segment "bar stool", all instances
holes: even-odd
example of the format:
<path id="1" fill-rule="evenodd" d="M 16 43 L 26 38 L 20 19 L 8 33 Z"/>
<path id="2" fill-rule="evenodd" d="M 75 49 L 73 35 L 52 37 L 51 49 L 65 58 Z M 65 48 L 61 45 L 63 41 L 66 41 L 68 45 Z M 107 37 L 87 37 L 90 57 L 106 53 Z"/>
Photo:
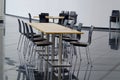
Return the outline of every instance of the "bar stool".
<path id="1" fill-rule="evenodd" d="M 19 51 L 21 51 L 22 48 L 21 48 L 25 38 L 27 38 L 24 36 L 28 35 L 26 33 L 26 28 L 24 27 L 25 25 L 22 20 L 18 19 L 19 29 L 20 36 L 19 39 L 17 49 Z M 33 36 L 34 38 L 41 37 L 41 34 L 37 34 L 34 32 L 33 31 L 34 35 Z M 32 34 L 29 34 L 29 38 L 31 35 Z M 33 32 L 32 26 L 31 29 Z M 29 13 L 29 15 L 30 15 L 30 14 Z M 30 20 L 31 22 L 31 19 Z"/>
<path id="2" fill-rule="evenodd" d="M 52 44 L 52 43 L 47 41 L 47 39 L 43 38 L 42 37 L 37 35 L 33 32 L 32 27 L 27 25 L 27 23 L 26 23 L 23 21 L 22 20 L 24 31 L 24 36 L 25 38 L 23 43 L 22 41 L 23 45 L 23 54 L 19 54 L 24 56 L 22 56 L 23 58 L 24 59 L 20 59 L 20 61 L 25 62 L 27 63 L 23 63 L 23 64 L 22 68 L 25 69 L 26 72 L 25 65 L 27 66 L 29 66 L 25 64 L 31 63 L 35 62 L 33 61 L 34 60 L 29 58 L 33 57 L 33 50 L 34 46 L 37 46 L 37 47 L 42 46 L 47 46 Z M 24 73 L 28 75 L 28 72 Z M 21 74 L 19 73 L 18 73 L 19 75 Z M 34 42 L 34 45 L 33 44 Z M 19 76 L 18 77 L 19 79 Z"/>
<path id="3" fill-rule="evenodd" d="M 25 39 L 26 41 L 26 38 L 25 34 L 26 36 L 25 27 L 21 24 L 22 22 L 22 20 L 18 19 L 19 29 L 20 36 L 19 39 L 17 48 L 18 52 L 18 53 L 20 64 L 18 68 L 18 73 L 17 80 L 20 80 L 21 76 L 22 73 L 23 75 L 23 80 L 25 79 L 26 73 L 25 67 L 24 63 L 25 65 L 23 54 L 21 53 L 22 47 L 24 43 Z"/>
<path id="4" fill-rule="evenodd" d="M 36 40 L 35 39 L 33 35 L 35 34 L 31 33 L 30 35 L 30 31 L 28 30 L 30 30 L 30 26 L 27 25 L 27 23 L 25 23 L 26 30 L 27 32 L 26 36 L 29 41 L 29 43 L 23 45 L 30 45 L 28 46 L 30 47 L 26 46 L 25 51 L 26 49 L 26 53 L 22 54 L 24 55 L 24 62 L 27 62 L 23 65 L 25 65 L 26 75 L 26 77 L 30 79 L 31 80 L 35 80 L 34 74 L 35 76 L 34 71 L 37 72 L 35 70 L 37 69 L 37 65 L 36 62 L 38 58 L 37 56 L 39 55 L 35 53 L 37 52 L 34 50 L 38 48 L 36 47 L 43 47 L 47 46 L 52 45 L 52 43 L 47 41 L 47 40 L 42 39 L 40 38 Z"/>
<path id="5" fill-rule="evenodd" d="M 19 52 L 18 53 L 20 64 L 18 70 L 19 71 L 18 74 L 17 80 L 19 80 L 22 72 L 24 74 L 23 77 L 24 80 L 26 73 L 25 70 L 26 72 L 25 67 L 25 59 L 24 61 L 25 57 L 25 53 L 24 55 L 25 52 L 24 52 L 26 48 L 25 47 L 28 42 L 28 35 L 29 35 L 29 39 L 31 35 L 32 34 L 28 34 L 27 34 L 24 22 L 22 20 L 18 19 L 19 27 L 19 32 L 21 33 L 20 36 L 17 49 Z M 34 38 L 40 37 L 42 35 L 36 35 L 34 32 Z M 23 49 L 23 52 L 21 52 L 22 50 Z M 24 25 L 21 24 L 22 22 L 23 24 Z M 27 43 L 26 44 L 26 42 L 27 42 Z M 23 47 L 24 47 L 25 48 L 23 48 Z"/>
<path id="6" fill-rule="evenodd" d="M 77 64 L 75 64 L 79 61 L 81 63 L 81 54 L 77 54 L 76 49 L 75 51 L 75 47 L 73 47 L 70 43 L 70 42 L 75 41 L 76 41 L 80 40 L 81 36 L 80 34 L 75 35 L 75 33 L 73 36 L 73 33 L 70 37 L 66 38 L 63 37 L 64 44 L 63 42 L 64 46 L 63 50 L 64 48 L 63 52 L 64 50 L 64 55 L 65 59 L 69 58 L 67 57 L 71 55 L 71 59 L 70 57 L 72 64 L 72 69 L 70 70 L 72 75 L 72 78 L 76 78 L 77 80 L 77 78 L 74 73 L 75 73 L 75 71 Z M 81 31 L 81 28 L 83 24 L 81 23 L 80 22 L 76 28 L 76 30 Z M 78 73 L 76 73 L 78 76 L 79 71 Z M 80 57 L 80 58 L 78 57 L 79 55 Z M 79 67 L 81 65 L 80 63 Z M 71 24 L 73 25 L 75 24 Z M 72 27 L 74 26 L 70 26 Z M 74 48 L 74 52 L 73 50 Z M 75 28 L 74 27 L 74 29 L 75 29 Z M 73 48 L 73 49 L 72 50 L 72 48 Z"/>
<path id="7" fill-rule="evenodd" d="M 65 47 L 66 49 L 68 45 L 70 48 L 70 44 L 68 44 L 72 41 L 78 41 L 81 37 L 80 38 L 81 35 L 76 34 L 78 35 L 74 34 L 70 34 L 72 35 L 68 35 L 68 37 L 63 37 L 64 44 L 67 45 Z M 81 23 L 79 23 L 77 28 L 76 29 L 76 30 L 81 31 L 81 28 L 83 24 Z M 72 28 L 74 25 L 74 21 L 73 21 L 70 26 Z M 70 51 L 69 49 L 68 51 Z M 75 28 L 74 27 L 74 29 L 75 29 Z"/>
<path id="8" fill-rule="evenodd" d="M 18 50 L 19 50 L 21 45 L 23 41 L 24 34 L 22 33 L 24 33 L 23 30 L 20 19 L 16 19 L 18 20 L 18 24 L 19 28 L 18 27 L 20 35 L 19 38 L 17 49 Z"/>
<path id="9" fill-rule="evenodd" d="M 88 38 L 88 42 L 86 42 L 74 41 L 70 42 L 70 44 L 76 47 L 80 47 L 78 48 L 83 47 L 87 48 L 86 49 L 86 51 L 87 61 L 89 65 L 90 63 L 92 68 L 92 63 L 89 50 L 89 47 L 91 43 L 92 37 L 92 33 L 94 28 L 95 27 L 91 25 L 90 30 L 89 28 Z M 77 49 L 79 50 L 81 49 Z M 79 52 L 80 52 L 81 51 L 79 51 Z"/>

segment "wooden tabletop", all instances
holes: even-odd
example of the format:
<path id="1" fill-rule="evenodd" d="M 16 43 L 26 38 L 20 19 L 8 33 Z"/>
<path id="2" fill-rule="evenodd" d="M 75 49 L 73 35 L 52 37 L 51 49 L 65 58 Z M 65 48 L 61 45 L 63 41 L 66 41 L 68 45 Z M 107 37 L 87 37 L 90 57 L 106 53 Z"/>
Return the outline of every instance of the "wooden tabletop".
<path id="1" fill-rule="evenodd" d="M 53 19 L 64 19 L 64 16 L 45 16 L 46 18 Z M 39 18 L 39 16 L 33 16 L 33 18 Z"/>
<path id="2" fill-rule="evenodd" d="M 53 19 L 64 19 L 64 16 L 45 16 L 46 18 Z"/>
<path id="3" fill-rule="evenodd" d="M 58 24 L 52 23 L 27 23 L 30 25 L 40 31 L 47 34 L 83 34 L 83 32 L 79 32 L 79 31 L 68 28 Z"/>
<path id="4" fill-rule="evenodd" d="M 33 18 L 39 18 L 39 16 L 33 16 Z"/>

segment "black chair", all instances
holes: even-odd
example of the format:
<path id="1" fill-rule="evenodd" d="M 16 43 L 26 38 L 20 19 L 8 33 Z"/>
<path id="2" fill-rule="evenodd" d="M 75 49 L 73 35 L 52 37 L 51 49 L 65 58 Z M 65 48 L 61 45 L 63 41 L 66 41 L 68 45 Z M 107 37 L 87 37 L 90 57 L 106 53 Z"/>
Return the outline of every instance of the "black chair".
<path id="1" fill-rule="evenodd" d="M 66 36 L 68 37 L 63 37 L 63 39 L 65 54 L 67 52 L 69 52 L 69 49 L 72 45 L 69 43 L 74 41 L 75 42 L 76 42 L 81 39 L 81 34 L 76 34 L 78 35 L 72 34 L 73 35 L 69 35 L 69 38 L 67 34 Z M 75 29 L 81 32 L 82 23 L 79 23 L 78 27 Z M 67 53 L 67 54 L 68 54 L 69 53 Z"/>
<path id="2" fill-rule="evenodd" d="M 64 13 L 64 20 L 67 20 L 65 19 L 69 20 L 69 13 Z"/>
<path id="3" fill-rule="evenodd" d="M 64 34 L 65 37 L 63 37 L 63 40 L 67 42 L 74 41 L 78 40 L 76 39 L 74 34 Z M 70 24 L 71 25 L 67 25 L 68 28 L 75 29 L 74 22 L 73 20 Z"/>
<path id="4" fill-rule="evenodd" d="M 25 35 L 26 35 L 25 32 L 25 28 L 23 24 L 22 26 L 22 22 L 19 18 L 18 20 L 19 28 L 18 27 L 20 35 L 18 43 L 17 50 L 20 51 L 23 49 L 21 48 L 24 41 Z"/>
<path id="5" fill-rule="evenodd" d="M 74 24 L 78 23 L 77 22 L 77 16 L 78 16 L 75 11 L 71 11 L 69 15 L 70 20 L 74 20 Z"/>
<path id="6" fill-rule="evenodd" d="M 63 25 L 64 21 L 69 19 L 69 12 L 67 10 L 66 12 L 64 11 L 60 13 L 59 12 L 59 16 L 63 16 L 65 18 L 63 19 L 59 19 L 58 24 L 59 24 Z"/>
<path id="7" fill-rule="evenodd" d="M 118 50 L 119 48 L 119 34 L 118 36 L 117 31 L 119 28 L 118 29 L 119 22 L 119 18 L 120 14 L 119 10 L 112 10 L 112 13 L 110 17 L 109 26 L 109 44 L 111 49 Z M 114 31 L 113 33 L 112 29 L 113 27 Z M 112 25 L 113 23 L 114 25 L 115 26 Z"/>
<path id="8" fill-rule="evenodd" d="M 34 34 L 30 25 L 29 25 L 23 21 L 24 26 L 26 30 L 24 31 L 26 31 L 26 35 L 25 35 L 27 39 L 26 40 L 24 44 L 24 52 L 23 53 L 24 59 L 26 63 L 25 66 L 26 64 L 25 69 L 28 71 L 26 71 L 28 78 L 34 78 L 34 77 L 29 75 L 33 74 L 34 76 L 34 69 L 35 71 L 38 67 L 38 66 L 35 62 L 37 61 L 35 60 L 39 60 L 38 57 L 38 56 L 42 56 L 40 55 L 45 54 L 45 50 L 43 49 L 45 49 L 49 46 L 52 45 L 52 42 L 50 42 L 46 39 L 42 37 L 34 37 Z M 30 66 L 33 66 L 31 70 Z M 46 52 L 46 56 L 49 56 L 47 54 Z M 41 50 L 38 50 L 39 49 Z"/>
<path id="9" fill-rule="evenodd" d="M 63 24 L 65 20 L 66 19 L 59 19 L 58 22 L 58 24 L 63 25 Z M 64 18 L 64 13 L 59 13 L 59 16 L 63 16 Z"/>
<path id="10" fill-rule="evenodd" d="M 76 47 L 85 47 L 86 49 L 86 53 L 88 64 L 91 64 L 92 67 L 92 61 L 90 56 L 89 47 L 91 43 L 92 39 L 92 34 L 94 27 L 95 26 L 91 26 L 89 30 L 88 37 L 88 41 L 86 42 L 74 41 L 70 42 L 70 44 Z M 80 50 L 80 49 L 79 48 L 79 50 Z"/>
<path id="11" fill-rule="evenodd" d="M 49 23 L 49 19 L 45 17 L 50 15 L 48 14 L 50 13 L 42 13 L 40 14 L 39 15 L 39 22 L 45 23 Z"/>
<path id="12" fill-rule="evenodd" d="M 27 38 L 26 37 L 26 30 L 24 26 L 24 23 L 22 26 L 23 21 L 19 19 L 18 18 L 19 28 L 20 36 L 17 49 L 19 52 L 18 53 L 20 64 L 18 68 L 18 73 L 17 80 L 20 80 L 21 78 L 21 74 L 23 74 L 23 79 L 25 79 L 25 77 L 27 74 L 25 68 L 24 56 L 26 55 L 22 54 L 24 53 L 20 51 L 22 51 L 22 47 L 23 47 L 25 43 L 23 42 L 25 42 Z M 27 76 L 26 79 L 28 79 Z"/>
<path id="13" fill-rule="evenodd" d="M 22 33 L 23 35 L 21 28 L 22 30 L 20 19 L 18 19 L 19 31 L 20 35 L 17 48 L 18 51 L 19 45 L 21 41 Z"/>
<path id="14" fill-rule="evenodd" d="M 119 20 L 120 13 L 119 10 L 112 10 L 112 13 L 110 17 L 110 22 L 118 22 Z"/>

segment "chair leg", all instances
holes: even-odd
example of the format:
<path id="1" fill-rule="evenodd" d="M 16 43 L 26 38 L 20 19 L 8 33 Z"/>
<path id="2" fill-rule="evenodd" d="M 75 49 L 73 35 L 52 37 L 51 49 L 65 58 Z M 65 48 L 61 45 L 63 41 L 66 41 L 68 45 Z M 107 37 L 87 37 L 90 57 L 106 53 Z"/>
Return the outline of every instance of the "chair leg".
<path id="1" fill-rule="evenodd" d="M 86 46 L 86 53 L 87 63 L 90 64 L 89 59 L 88 52 L 88 48 Z"/>
<path id="2" fill-rule="evenodd" d="M 92 68 L 93 66 L 93 65 L 90 53 L 89 46 L 88 47 L 88 51 L 89 55 L 88 53 L 89 59 L 89 61 L 91 65 Z"/>
<path id="3" fill-rule="evenodd" d="M 23 73 L 23 77 L 22 80 L 25 80 L 25 73 Z"/>
<path id="4" fill-rule="evenodd" d="M 80 62 L 79 63 L 77 75 L 77 79 L 78 78 L 80 70 L 81 66 L 80 68 L 82 60 L 81 56 L 80 47 L 78 47 L 79 59 Z"/>
<path id="5" fill-rule="evenodd" d="M 20 48 L 19 52 L 20 51 L 21 53 L 22 47 L 24 44 L 24 42 L 26 38 L 24 35 L 21 41 Z"/>
<path id="6" fill-rule="evenodd" d="M 26 38 L 24 42 L 23 48 L 23 52 L 24 56 L 25 57 L 27 53 L 27 51 L 29 48 L 28 49 L 29 42 L 30 41 Z"/>
<path id="7" fill-rule="evenodd" d="M 84 76 L 84 80 L 88 80 L 86 79 L 87 77 L 88 72 L 87 74 L 89 66 L 87 63 L 87 65 Z"/>
<path id="8" fill-rule="evenodd" d="M 25 58 L 25 54 L 27 54 L 25 52 L 26 51 L 26 42 L 27 42 L 27 38 L 26 37 L 24 37 L 25 39 L 24 39 L 24 42 L 21 44 L 21 50 L 22 50 L 22 47 L 23 47 L 23 50 L 22 53 L 23 53 L 24 57 Z M 23 44 L 23 45 L 22 45 Z M 21 52 L 21 51 L 20 52 Z"/>
<path id="9" fill-rule="evenodd" d="M 73 59 L 74 51 L 76 54 L 75 48 L 72 44 L 70 47 L 70 53 L 67 55 L 69 56 L 68 59 L 69 63 L 73 66 L 69 68 L 69 74 L 68 72 L 69 76 L 69 80 L 72 80 L 72 73 L 73 75 L 75 68 L 74 70 L 75 67 L 73 63 Z"/>
<path id="10" fill-rule="evenodd" d="M 20 44 L 19 46 L 20 43 L 22 34 L 20 34 L 18 43 L 17 48 L 18 51 Z"/>
<path id="11" fill-rule="evenodd" d="M 74 73 L 76 68 L 78 56 L 77 53 L 76 49 L 77 50 L 75 46 L 73 46 L 74 50 L 73 48 L 74 52 L 74 56 L 76 56 L 74 66 L 73 71 L 73 75 Z"/>
<path id="12" fill-rule="evenodd" d="M 20 80 L 21 75 L 21 71 L 19 69 L 18 73 L 17 80 Z"/>
<path id="13" fill-rule="evenodd" d="M 91 65 L 88 64 L 86 67 L 86 70 L 84 76 L 84 80 L 89 80 L 90 78 L 91 73 L 92 69 Z"/>
<path id="14" fill-rule="evenodd" d="M 86 47 L 86 55 L 88 63 L 89 64 L 91 65 L 92 68 L 92 62 L 89 50 L 89 47 Z"/>

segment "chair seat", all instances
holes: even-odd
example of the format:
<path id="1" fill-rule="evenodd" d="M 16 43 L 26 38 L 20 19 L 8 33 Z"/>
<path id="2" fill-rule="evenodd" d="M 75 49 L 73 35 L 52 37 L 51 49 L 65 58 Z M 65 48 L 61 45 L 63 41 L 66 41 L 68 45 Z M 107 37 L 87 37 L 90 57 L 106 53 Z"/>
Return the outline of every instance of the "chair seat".
<path id="1" fill-rule="evenodd" d="M 75 41 L 79 41 L 77 39 L 71 38 L 63 38 L 63 40 L 68 42 Z"/>
<path id="2" fill-rule="evenodd" d="M 33 37 L 41 37 L 41 34 L 34 34 Z"/>
<path id="3" fill-rule="evenodd" d="M 71 42 L 69 43 L 75 46 L 87 47 L 89 44 L 84 42 L 72 41 L 74 42 Z"/>
<path id="4" fill-rule="evenodd" d="M 69 36 L 65 35 L 61 36 L 64 38 L 71 38 Z M 59 37 L 59 35 L 56 35 L 56 37 Z"/>
<path id="5" fill-rule="evenodd" d="M 33 38 L 32 42 L 33 41 L 34 42 L 45 41 L 46 39 L 45 38 L 37 37 L 38 38 Z"/>
<path id="6" fill-rule="evenodd" d="M 46 40 L 38 42 L 36 42 L 34 43 L 38 46 L 45 46 L 52 45 L 52 42 L 50 42 Z"/>
<path id="7" fill-rule="evenodd" d="M 34 32 L 33 38 L 41 37 L 41 34 L 35 34 Z M 31 36 L 33 35 L 29 34 L 29 38 L 33 37 Z"/>

